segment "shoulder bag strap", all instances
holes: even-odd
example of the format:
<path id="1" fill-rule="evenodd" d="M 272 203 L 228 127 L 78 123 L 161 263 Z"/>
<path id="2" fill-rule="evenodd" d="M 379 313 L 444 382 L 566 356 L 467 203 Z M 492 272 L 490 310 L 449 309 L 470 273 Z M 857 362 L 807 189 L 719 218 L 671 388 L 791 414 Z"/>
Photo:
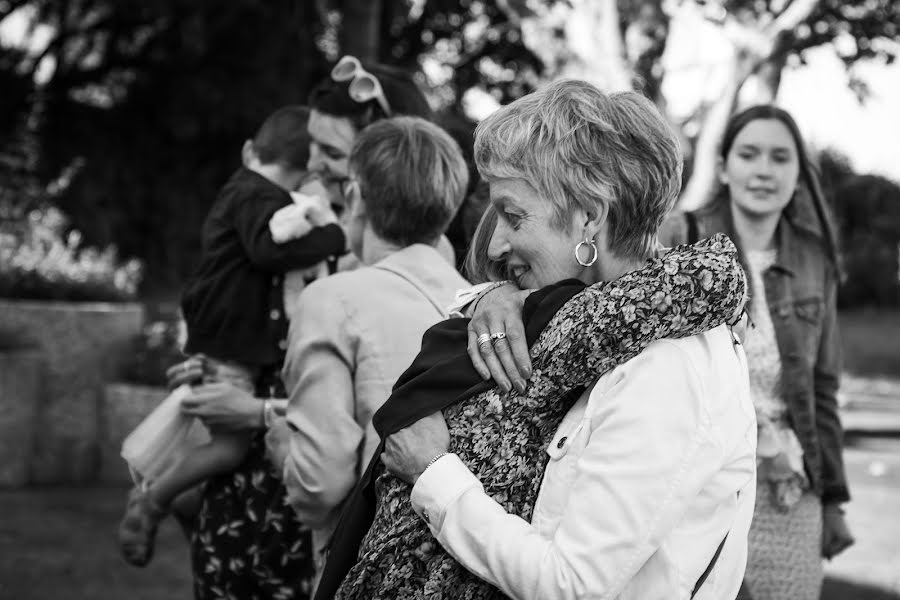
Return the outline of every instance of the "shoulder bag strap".
<path id="1" fill-rule="evenodd" d="M 390 266 L 380 264 L 373 267 L 395 274 L 408 283 L 423 295 L 434 307 L 442 317 L 446 317 L 447 307 L 443 305 L 434 297 L 430 291 L 423 287 L 419 281 L 402 271 Z"/>

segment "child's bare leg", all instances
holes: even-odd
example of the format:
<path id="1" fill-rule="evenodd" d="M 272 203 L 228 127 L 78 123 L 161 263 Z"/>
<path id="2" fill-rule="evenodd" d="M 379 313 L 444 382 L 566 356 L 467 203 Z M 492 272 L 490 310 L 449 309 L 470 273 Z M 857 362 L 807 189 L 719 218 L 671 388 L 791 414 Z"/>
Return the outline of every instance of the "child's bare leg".
<path id="1" fill-rule="evenodd" d="M 201 483 L 215 475 L 226 473 L 237 468 L 245 456 L 250 442 L 250 435 L 245 432 L 236 432 L 214 431 L 208 443 L 195 448 L 180 458 L 162 474 L 148 485 L 147 492 L 158 506 L 167 508 L 178 495 Z"/>
<path id="2" fill-rule="evenodd" d="M 118 533 L 119 543 L 124 559 L 135 566 L 143 566 L 149 563 L 153 554 L 157 526 L 178 494 L 187 491 L 211 476 L 235 469 L 243 459 L 249 445 L 250 438 L 248 433 L 214 432 L 210 442 L 193 450 L 190 454 L 181 458 L 160 477 L 148 485 L 146 489 L 135 487 L 130 494 L 125 514 L 119 526 Z"/>
<path id="3" fill-rule="evenodd" d="M 205 488 L 205 484 L 201 483 L 184 492 L 180 493 L 172 502 L 169 508 L 171 514 L 178 523 L 189 542 L 190 541 L 196 518 L 200 511 L 203 501 L 203 495 Z"/>

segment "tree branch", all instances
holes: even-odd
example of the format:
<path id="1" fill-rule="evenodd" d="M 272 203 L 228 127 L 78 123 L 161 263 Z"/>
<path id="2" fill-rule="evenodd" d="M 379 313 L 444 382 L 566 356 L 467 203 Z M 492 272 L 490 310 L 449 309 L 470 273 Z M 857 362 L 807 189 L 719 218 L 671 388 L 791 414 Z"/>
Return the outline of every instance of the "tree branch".
<path id="1" fill-rule="evenodd" d="M 775 18 L 765 29 L 765 33 L 772 36 L 778 36 L 791 31 L 808 19 L 819 4 L 821 0 L 795 0 L 786 7 L 784 11 Z"/>
<path id="2" fill-rule="evenodd" d="M 711 107 L 705 118 L 695 146 L 693 168 L 690 178 L 678 200 L 679 209 L 685 211 L 696 210 L 710 201 L 716 188 L 716 176 L 718 168 L 718 158 L 721 141 L 729 118 L 734 110 L 739 92 L 743 84 L 760 63 L 757 58 L 745 51 L 739 51 L 736 55 L 730 78 L 726 83 L 721 95 Z"/>

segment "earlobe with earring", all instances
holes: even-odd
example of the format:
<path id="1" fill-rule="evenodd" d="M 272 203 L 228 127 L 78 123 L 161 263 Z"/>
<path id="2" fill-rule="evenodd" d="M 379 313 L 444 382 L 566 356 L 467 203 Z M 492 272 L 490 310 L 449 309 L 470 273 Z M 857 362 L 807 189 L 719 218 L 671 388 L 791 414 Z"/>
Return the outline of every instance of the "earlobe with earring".
<path id="1" fill-rule="evenodd" d="M 577 262 L 584 267 L 590 267 L 595 263 L 598 257 L 598 250 L 595 241 L 591 238 L 586 238 L 586 239 L 578 243 L 575 248 L 575 257 Z M 588 246 L 590 249 L 590 255 L 588 260 L 584 261 L 582 259 L 580 253 L 582 246 Z"/>

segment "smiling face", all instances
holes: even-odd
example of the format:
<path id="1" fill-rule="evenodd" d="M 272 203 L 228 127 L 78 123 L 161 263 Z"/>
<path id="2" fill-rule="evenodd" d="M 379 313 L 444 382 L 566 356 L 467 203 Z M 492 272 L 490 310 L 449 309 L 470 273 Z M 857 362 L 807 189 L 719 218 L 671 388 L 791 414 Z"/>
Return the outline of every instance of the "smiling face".
<path id="1" fill-rule="evenodd" d="M 573 218 L 569 233 L 553 225 L 552 204 L 541 197 L 535 188 L 522 179 L 500 179 L 490 182 L 490 194 L 491 202 L 499 217 L 488 247 L 488 255 L 491 260 L 505 263 L 510 276 L 521 289 L 532 289 L 544 287 L 565 279 L 583 277 L 585 269 L 575 260 L 574 250 L 582 238 L 583 228 L 574 223 L 582 220 L 577 213 Z"/>
<path id="2" fill-rule="evenodd" d="M 723 184 L 728 186 L 732 207 L 750 217 L 762 218 L 780 214 L 790 202 L 796 188 L 800 170 L 797 146 L 787 126 L 777 119 L 758 119 L 748 123 L 736 136 L 727 155 L 721 176 Z"/>
<path id="3" fill-rule="evenodd" d="M 308 167 L 310 171 L 317 173 L 328 191 L 331 203 L 338 207 L 343 207 L 343 200 L 340 190 L 341 182 L 348 177 L 348 158 L 357 135 L 356 129 L 348 118 L 331 116 L 316 110 L 312 110 L 309 119 L 308 129 L 311 139 Z"/>

